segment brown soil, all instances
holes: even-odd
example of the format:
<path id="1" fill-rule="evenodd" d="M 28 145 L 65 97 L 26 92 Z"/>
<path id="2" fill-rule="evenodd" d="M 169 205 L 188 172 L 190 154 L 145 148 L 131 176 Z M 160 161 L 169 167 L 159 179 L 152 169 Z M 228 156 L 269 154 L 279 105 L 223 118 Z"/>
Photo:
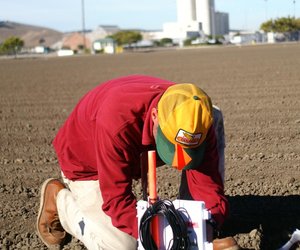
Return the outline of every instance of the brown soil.
<path id="1" fill-rule="evenodd" d="M 204 88 L 218 106 L 223 110 L 226 134 L 226 167 L 225 188 L 231 207 L 231 214 L 222 231 L 220 236 L 234 236 L 242 247 L 248 249 L 276 249 L 286 242 L 294 230 L 300 225 L 300 44 L 279 44 L 281 45 L 175 50 L 146 53 L 132 53 L 116 55 L 78 56 L 67 58 L 53 58 L 45 57 L 32 59 L 0 60 L 0 201 L 0 249 L 44 249 L 43 245 L 36 235 L 34 226 L 39 204 L 39 189 L 42 182 L 49 177 L 59 177 L 59 168 L 51 143 L 57 131 L 81 96 L 99 83 L 118 76 L 133 74 L 147 74 L 180 82 L 193 82 Z M 177 194 L 179 174 L 164 167 L 158 170 L 160 197 L 174 199 Z M 80 243 L 74 239 L 63 249 L 85 249 Z M 140 183 L 135 183 L 135 190 L 140 195 Z"/>

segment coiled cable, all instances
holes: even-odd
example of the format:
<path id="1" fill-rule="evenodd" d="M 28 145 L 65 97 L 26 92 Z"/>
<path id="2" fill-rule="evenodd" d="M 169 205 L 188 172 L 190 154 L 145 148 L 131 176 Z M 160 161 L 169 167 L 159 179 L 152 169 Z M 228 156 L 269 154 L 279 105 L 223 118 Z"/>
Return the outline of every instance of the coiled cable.
<path id="1" fill-rule="evenodd" d="M 188 238 L 187 227 L 186 223 L 180 214 L 178 210 L 176 210 L 171 200 L 159 200 L 147 208 L 141 219 L 139 230 L 140 240 L 145 250 L 157 250 L 158 248 L 151 234 L 151 222 L 154 216 L 159 215 L 163 216 L 168 222 L 172 230 L 173 236 L 173 240 L 169 242 L 169 246 L 165 249 L 175 250 L 188 249 L 189 242 Z"/>

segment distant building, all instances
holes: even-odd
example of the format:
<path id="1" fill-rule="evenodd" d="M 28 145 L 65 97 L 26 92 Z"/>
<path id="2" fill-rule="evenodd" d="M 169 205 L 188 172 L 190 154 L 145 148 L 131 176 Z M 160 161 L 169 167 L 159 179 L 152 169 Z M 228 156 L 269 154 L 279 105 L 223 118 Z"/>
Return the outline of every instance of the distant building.
<path id="1" fill-rule="evenodd" d="M 264 34 L 260 32 L 254 31 L 237 30 L 233 30 L 229 32 L 229 39 L 230 43 L 235 44 L 254 44 L 262 42 L 264 39 Z"/>
<path id="2" fill-rule="evenodd" d="M 143 38 L 143 40 L 159 40 L 166 37 L 163 31 L 159 30 L 160 31 L 154 30 L 147 31 L 143 30 L 142 32 L 141 30 L 141 34 Z"/>
<path id="3" fill-rule="evenodd" d="M 199 23 L 198 23 L 194 21 L 188 24 L 170 23 L 164 23 L 163 26 L 163 31 L 164 37 L 170 38 L 174 40 L 175 43 L 180 43 L 184 40 L 188 38 L 192 38 L 201 36 L 201 25 L 199 28 Z"/>
<path id="4" fill-rule="evenodd" d="M 87 37 L 88 37 L 90 41 L 94 41 L 98 39 L 101 39 L 108 38 L 106 37 L 114 34 L 120 31 L 120 28 L 118 26 L 114 25 L 99 25 L 96 29 L 88 33 L 87 32 Z"/>
<path id="5" fill-rule="evenodd" d="M 173 23 L 165 23 L 163 26 L 163 32 L 165 37 L 168 37 L 180 43 L 184 40 L 188 38 L 202 37 L 219 35 L 223 35 L 229 33 L 229 17 L 228 13 L 215 12 L 215 7 L 214 0 L 177 0 L 177 22 Z"/>
<path id="6" fill-rule="evenodd" d="M 229 33 L 229 15 L 228 13 L 220 12 L 215 12 L 215 34 L 218 35 L 225 35 Z"/>
<path id="7" fill-rule="evenodd" d="M 196 21 L 199 23 L 201 23 L 202 29 L 205 35 L 215 35 L 215 26 L 216 28 L 215 19 L 215 7 L 214 0 L 194 0 L 196 5 Z"/>
<path id="8" fill-rule="evenodd" d="M 112 54 L 116 53 L 117 49 L 116 43 L 113 39 L 109 38 L 103 38 L 105 39 L 100 39 L 96 40 L 93 42 L 92 51 L 94 53 L 103 53 Z"/>
<path id="9" fill-rule="evenodd" d="M 68 48 L 74 51 L 76 51 L 84 49 L 84 47 L 90 49 L 91 49 L 91 40 L 86 36 L 88 35 L 82 35 L 84 34 L 77 32 L 73 32 L 75 33 L 70 33 L 66 34 L 62 40 L 61 47 L 62 48 Z"/>

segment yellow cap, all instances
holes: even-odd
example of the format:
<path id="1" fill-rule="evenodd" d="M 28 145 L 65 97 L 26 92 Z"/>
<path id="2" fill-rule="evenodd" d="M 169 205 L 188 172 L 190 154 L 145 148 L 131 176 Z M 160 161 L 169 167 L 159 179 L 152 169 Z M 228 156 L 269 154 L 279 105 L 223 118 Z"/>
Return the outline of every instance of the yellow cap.
<path id="1" fill-rule="evenodd" d="M 158 120 L 159 126 L 156 141 L 158 154 L 165 163 L 180 169 L 190 166 L 187 168 L 195 167 L 193 163 L 199 162 L 197 158 L 201 156 L 196 152 L 199 150 L 203 151 L 200 146 L 205 139 L 208 131 L 213 123 L 212 106 L 209 96 L 201 89 L 194 84 L 186 83 L 176 84 L 169 87 L 162 96 L 158 103 Z"/>

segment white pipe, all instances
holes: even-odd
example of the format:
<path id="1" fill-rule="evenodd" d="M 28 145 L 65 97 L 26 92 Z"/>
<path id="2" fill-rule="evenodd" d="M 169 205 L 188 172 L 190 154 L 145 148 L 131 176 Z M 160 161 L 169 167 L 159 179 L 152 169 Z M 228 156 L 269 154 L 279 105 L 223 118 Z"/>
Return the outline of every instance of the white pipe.
<path id="1" fill-rule="evenodd" d="M 298 242 L 300 242 L 300 230 L 296 229 L 292 235 L 290 240 L 284 245 L 280 248 L 277 250 L 289 250 L 292 246 L 294 244 Z"/>

